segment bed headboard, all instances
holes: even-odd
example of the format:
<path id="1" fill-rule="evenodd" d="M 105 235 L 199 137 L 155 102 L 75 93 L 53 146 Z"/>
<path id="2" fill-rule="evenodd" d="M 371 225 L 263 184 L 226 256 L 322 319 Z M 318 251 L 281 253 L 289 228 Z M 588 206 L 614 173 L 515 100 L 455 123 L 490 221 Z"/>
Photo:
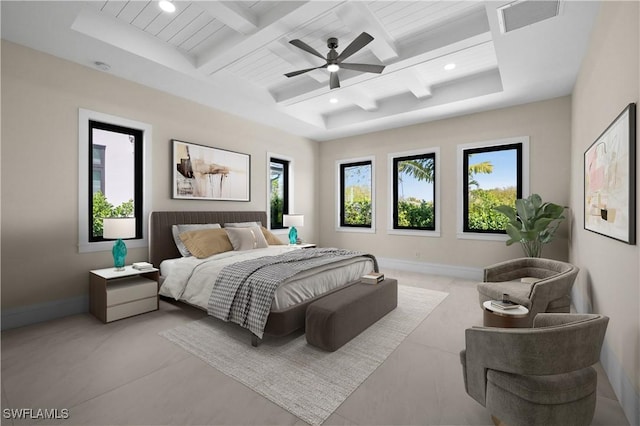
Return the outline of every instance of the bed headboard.
<path id="1" fill-rule="evenodd" d="M 149 224 L 149 261 L 157 268 L 164 259 L 177 258 L 181 256 L 176 247 L 171 230 L 172 225 L 177 224 L 192 224 L 219 223 L 222 227 L 224 223 L 239 222 L 260 221 L 266 227 L 267 216 L 265 211 L 155 211 L 150 213 Z"/>

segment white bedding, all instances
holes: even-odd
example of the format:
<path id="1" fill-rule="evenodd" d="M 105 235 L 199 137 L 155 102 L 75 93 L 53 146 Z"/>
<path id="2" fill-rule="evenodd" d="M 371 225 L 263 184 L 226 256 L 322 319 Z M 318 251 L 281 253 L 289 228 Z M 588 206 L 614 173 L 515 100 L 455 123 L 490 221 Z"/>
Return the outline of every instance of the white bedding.
<path id="1" fill-rule="evenodd" d="M 177 300 L 181 300 L 206 310 L 211 292 L 217 276 L 223 267 L 232 263 L 265 256 L 275 255 L 300 248 L 282 245 L 259 249 L 240 251 L 231 251 L 212 256 L 205 259 L 198 259 L 194 257 L 187 257 L 166 260 L 161 263 L 160 268 L 164 281 L 160 289 L 160 294 Z M 373 262 L 370 258 L 358 257 L 339 262 L 310 270 L 296 276 L 286 281 L 277 289 L 271 310 L 282 310 L 356 279 L 374 270 Z"/>

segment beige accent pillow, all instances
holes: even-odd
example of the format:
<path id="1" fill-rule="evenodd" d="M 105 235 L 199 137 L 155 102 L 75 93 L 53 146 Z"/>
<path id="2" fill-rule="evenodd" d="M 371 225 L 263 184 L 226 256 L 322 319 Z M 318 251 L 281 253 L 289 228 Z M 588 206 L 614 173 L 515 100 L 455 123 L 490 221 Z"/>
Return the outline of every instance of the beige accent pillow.
<path id="1" fill-rule="evenodd" d="M 224 229 L 204 229 L 202 230 L 190 231 L 179 234 L 181 240 L 192 255 L 200 259 L 208 257 L 217 254 L 233 250 L 233 247 Z"/>
<path id="2" fill-rule="evenodd" d="M 264 248 L 269 247 L 260 227 L 243 228 L 225 228 L 225 230 L 233 247 L 233 251 L 252 250 L 250 249 Z"/>
<path id="3" fill-rule="evenodd" d="M 172 233 L 174 241 L 178 250 L 183 257 L 188 257 L 192 255 L 185 246 L 179 236 L 180 234 L 185 232 L 206 229 L 221 228 L 220 224 L 215 223 L 213 224 L 180 224 L 172 225 Z"/>
<path id="4" fill-rule="evenodd" d="M 262 232 L 266 240 L 269 245 L 282 245 L 284 244 L 279 238 L 266 228 L 264 226 L 262 227 L 261 228 Z"/>

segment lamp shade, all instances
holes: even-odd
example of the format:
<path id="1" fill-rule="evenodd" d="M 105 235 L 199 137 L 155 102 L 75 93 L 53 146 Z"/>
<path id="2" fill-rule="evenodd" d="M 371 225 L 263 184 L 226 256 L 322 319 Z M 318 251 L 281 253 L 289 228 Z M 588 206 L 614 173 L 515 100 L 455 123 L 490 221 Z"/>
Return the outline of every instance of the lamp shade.
<path id="1" fill-rule="evenodd" d="M 108 239 L 121 239 L 132 238 L 136 236 L 136 219 L 131 217 L 124 218 L 103 218 L 103 238 Z"/>
<path id="2" fill-rule="evenodd" d="M 300 227 L 304 226 L 304 215 L 300 214 L 285 214 L 287 215 L 283 215 L 283 224 L 285 227 L 289 227 L 296 226 Z"/>

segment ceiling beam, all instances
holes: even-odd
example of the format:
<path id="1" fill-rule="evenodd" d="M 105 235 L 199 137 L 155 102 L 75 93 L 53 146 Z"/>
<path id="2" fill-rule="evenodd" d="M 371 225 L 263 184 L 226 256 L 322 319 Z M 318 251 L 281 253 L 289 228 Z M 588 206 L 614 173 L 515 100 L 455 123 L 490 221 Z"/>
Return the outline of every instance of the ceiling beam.
<path id="1" fill-rule="evenodd" d="M 220 21 L 234 30 L 242 34 L 250 34 L 254 32 L 258 29 L 258 18 L 249 10 L 241 8 L 238 4 L 232 2 L 212 1 L 199 2 L 199 6 L 206 10 L 211 16 Z"/>
<path id="2" fill-rule="evenodd" d="M 374 37 L 374 40 L 367 46 L 380 61 L 387 62 L 399 57 L 398 49 L 394 40 L 364 2 L 355 1 L 357 2 L 348 2 L 336 11 L 336 15 L 341 21 L 355 32 L 367 32 Z"/>
<path id="3" fill-rule="evenodd" d="M 291 71 L 294 71 L 298 69 L 305 69 L 323 65 L 321 60 L 310 55 L 306 55 L 304 56 L 296 53 L 288 42 L 283 39 L 278 42 L 272 44 L 268 47 L 271 52 L 280 57 L 291 65 Z M 305 73 L 305 75 L 321 83 L 327 83 L 329 79 L 329 73 L 325 70 L 316 70 Z"/>
<path id="4" fill-rule="evenodd" d="M 297 2 L 283 2 L 273 9 L 280 8 L 280 14 L 272 13 L 269 17 L 268 22 L 262 23 L 257 31 L 236 41 L 217 46 L 207 53 L 199 56 L 197 65 L 201 72 L 211 75 L 249 54 L 263 48 L 274 41 L 284 38 L 294 29 L 306 23 L 312 16 L 314 20 L 319 16 L 339 6 L 342 3 L 319 1 L 310 1 L 301 5 Z"/>
<path id="5" fill-rule="evenodd" d="M 432 96 L 432 91 L 430 87 L 416 70 L 410 70 L 402 74 L 401 80 L 415 97 L 420 100 L 425 99 Z"/>
<path id="6" fill-rule="evenodd" d="M 377 99 L 371 96 L 370 92 L 356 87 L 349 87 L 348 90 L 348 95 L 347 97 L 351 103 L 352 102 L 364 110 L 369 112 L 376 111 L 379 107 Z"/>

